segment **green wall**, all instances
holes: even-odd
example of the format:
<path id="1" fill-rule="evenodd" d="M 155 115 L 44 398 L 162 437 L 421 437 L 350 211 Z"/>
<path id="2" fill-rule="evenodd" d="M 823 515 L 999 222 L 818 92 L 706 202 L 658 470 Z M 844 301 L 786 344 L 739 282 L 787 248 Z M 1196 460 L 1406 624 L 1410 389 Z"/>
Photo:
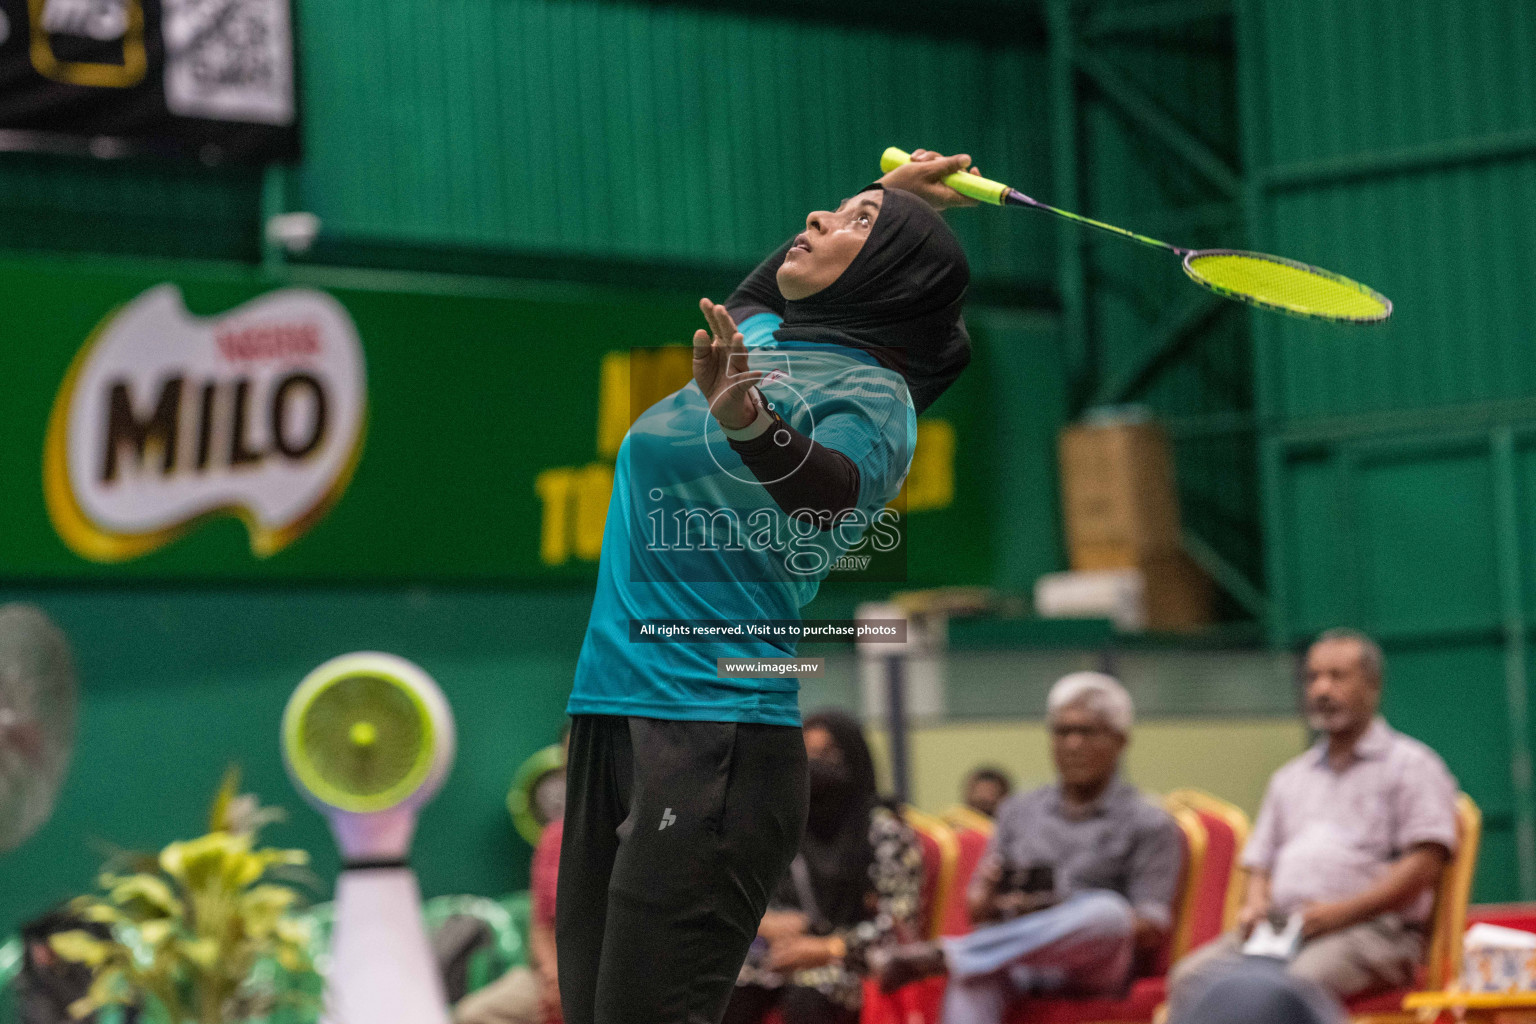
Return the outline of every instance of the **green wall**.
<path id="1" fill-rule="evenodd" d="M 354 650 L 386 650 L 414 660 L 436 678 L 453 706 L 458 730 L 458 760 L 446 786 L 422 817 L 413 857 L 425 893 L 502 893 L 526 886 L 530 848 L 514 831 L 503 798 L 520 761 L 558 737 L 570 680 L 590 606 L 590 592 L 558 590 L 514 594 L 424 587 L 409 589 L 230 590 L 221 588 L 0 590 L 0 601 L 29 600 L 43 607 L 70 636 L 81 684 L 81 710 L 74 762 L 54 817 L 28 843 L 5 856 L 0 878 L 0 936 L 27 917 L 90 886 L 96 869 L 110 849 L 148 850 L 204 832 L 207 807 L 227 763 L 242 765 L 247 790 L 290 811 L 289 821 L 266 832 L 268 842 L 311 850 L 326 899 L 338 862 L 323 819 L 300 800 L 284 773 L 277 744 L 283 704 L 305 673 L 329 657 Z"/>
<path id="2" fill-rule="evenodd" d="M 1532 777 L 1530 627 L 1535 620 L 1536 376 L 1529 353 L 1532 322 L 1528 298 L 1536 270 L 1529 242 L 1536 234 L 1536 12 L 1522 0 L 1459 5 L 1401 5 L 1379 0 L 1246 0 L 1238 5 L 1250 230 L 1254 246 L 1357 276 L 1395 300 L 1394 317 L 1379 329 L 1349 330 L 1259 314 L 1253 316 L 1272 642 L 1288 646 L 1332 624 L 1358 625 L 1382 637 L 1389 662 L 1384 706 L 1391 721 L 1437 748 L 1486 814 L 1478 899 L 1536 898 L 1536 791 Z"/>
<path id="3" fill-rule="evenodd" d="M 7 152 L 0 154 L 0 249 L 13 250 L 167 256 L 255 261 L 261 253 L 261 171 L 250 168 L 210 168 L 161 160 L 103 161 Z"/>
<path id="4" fill-rule="evenodd" d="M 316 261 L 438 269 L 450 260 L 485 273 L 510 257 L 576 275 L 601 274 L 604 261 L 680 265 L 697 270 L 748 265 L 801 227 L 807 211 L 827 206 L 875 176 L 885 146 L 968 149 L 989 173 L 1041 187 L 1049 180 L 1043 63 L 1017 18 L 978 20 L 966 32 L 914 33 L 909 19 L 805 5 L 798 20 L 750 10 L 588 0 L 395 0 L 384 7 L 355 0 L 295 0 L 305 158 L 265 184 L 260 169 L 211 168 L 149 160 L 117 163 L 0 153 L 0 248 L 256 260 L 263 217 L 282 208 L 315 212 L 324 223 Z M 979 278 L 1041 285 L 1049 278 L 1049 226 L 1040 218 L 965 215 L 957 221 Z M 955 104 L 936 83 L 952 83 L 989 101 Z"/>
<path id="5" fill-rule="evenodd" d="M 108 849 L 153 849 L 203 831 L 207 804 L 227 763 L 242 764 L 247 789 L 290 810 L 290 819 L 267 833 L 269 842 L 311 850 L 325 899 L 338 862 L 322 819 L 298 798 L 282 769 L 277 739 L 282 708 L 301 678 L 321 661 L 348 650 L 383 649 L 415 660 L 437 679 L 455 709 L 459 758 L 444 790 L 423 815 L 413 858 L 427 895 L 458 892 L 501 893 L 524 886 L 530 850 L 513 830 L 503 803 L 510 777 L 523 759 L 557 735 L 590 607 L 590 591 L 579 589 L 505 591 L 445 587 L 140 586 L 0 588 L 0 601 L 29 600 L 44 608 L 70 636 L 81 683 L 81 714 L 74 761 L 56 813 L 32 840 L 5 856 L 0 879 L 0 936 L 27 917 L 88 887 Z M 1065 672 L 1108 664 L 1126 680 L 1147 723 L 1128 764 L 1134 778 L 1151 790 L 1197 785 L 1252 808 L 1261 776 L 1302 745 L 1290 658 L 1280 655 L 1119 642 L 1105 630 L 1064 629 L 1002 644 L 960 622 L 951 633 L 945 719 L 919 722 L 914 738 L 916 800 L 932 810 L 948 806 L 959 775 L 980 760 L 999 759 L 1026 780 L 1045 778 L 1040 722 L 1049 685 Z M 803 688 L 802 706 L 860 706 L 856 659 L 844 648 L 822 648 L 829 672 Z M 807 610 L 811 616 L 850 615 L 857 588 L 832 587 Z"/>
<path id="6" fill-rule="evenodd" d="M 1039 199 L 1185 247 L 1242 246 L 1242 168 L 1237 65 L 1231 18 L 1222 4 L 1088 2 L 1045 0 L 1050 81 L 1050 192 L 1033 192 Z M 1053 265 L 1060 300 L 1073 416 L 1091 407 L 1135 404 L 1149 407 L 1167 427 L 1173 446 L 1182 517 L 1189 550 L 1232 598 L 1222 610 L 1223 618 L 1253 620 L 1261 616 L 1263 565 L 1254 436 L 1252 350 L 1247 321 L 1239 307 L 1191 287 L 1169 253 L 1057 221 Z"/>
<path id="7" fill-rule="evenodd" d="M 1024 46 L 1006 39 L 942 38 L 853 26 L 668 5 L 570 0 L 403 0 L 383 10 L 365 0 L 299 4 L 305 61 L 306 154 L 292 201 L 317 213 L 340 243 L 352 239 L 626 258 L 750 262 L 795 231 L 806 215 L 877 175 L 879 154 L 890 144 L 970 150 L 990 174 L 1040 182 L 1045 165 L 1037 124 L 1044 111 L 1043 71 Z M 979 274 L 1045 277 L 1046 226 L 1031 218 L 972 218 L 963 229 Z M 988 103 L 952 103 L 938 82 L 961 83 Z"/>

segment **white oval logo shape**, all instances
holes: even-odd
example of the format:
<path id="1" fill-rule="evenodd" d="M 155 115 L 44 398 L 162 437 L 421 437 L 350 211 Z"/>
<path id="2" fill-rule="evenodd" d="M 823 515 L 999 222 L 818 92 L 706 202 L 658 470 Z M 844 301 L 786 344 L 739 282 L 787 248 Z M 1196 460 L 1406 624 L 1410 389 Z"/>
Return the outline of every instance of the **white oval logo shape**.
<path id="1" fill-rule="evenodd" d="M 45 442 L 44 487 L 49 516 L 60 537 L 76 554 L 99 563 L 128 561 L 167 544 L 210 516 L 235 515 L 246 524 L 253 554 L 265 558 L 285 548 L 319 520 L 345 490 L 361 452 L 366 416 L 366 376 L 361 341 L 347 309 L 325 292 L 297 288 L 274 291 L 210 319 L 190 314 L 176 285 L 162 283 L 107 316 L 76 355 L 55 399 Z"/>

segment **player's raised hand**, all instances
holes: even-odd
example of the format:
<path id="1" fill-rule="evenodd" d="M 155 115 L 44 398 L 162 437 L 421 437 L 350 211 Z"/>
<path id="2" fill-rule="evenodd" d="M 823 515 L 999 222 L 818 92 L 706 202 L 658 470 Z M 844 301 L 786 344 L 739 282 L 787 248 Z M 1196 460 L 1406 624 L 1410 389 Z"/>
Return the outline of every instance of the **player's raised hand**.
<path id="1" fill-rule="evenodd" d="M 971 165 L 971 158 L 964 154 L 948 156 L 924 149 L 917 149 L 912 152 L 910 161 L 888 172 L 879 179 L 882 186 L 909 191 L 921 198 L 936 210 L 977 205 L 976 201 L 961 194 L 942 182 L 951 173 L 964 172 L 979 175 L 979 170 Z"/>
<path id="2" fill-rule="evenodd" d="M 712 416 L 726 429 L 740 429 L 752 423 L 759 411 L 753 385 L 764 376 L 764 372 L 750 370 L 743 335 L 736 330 L 736 326 L 725 306 L 704 297 L 699 303 L 709 328 L 696 331 L 693 340 L 692 376 L 709 403 Z"/>

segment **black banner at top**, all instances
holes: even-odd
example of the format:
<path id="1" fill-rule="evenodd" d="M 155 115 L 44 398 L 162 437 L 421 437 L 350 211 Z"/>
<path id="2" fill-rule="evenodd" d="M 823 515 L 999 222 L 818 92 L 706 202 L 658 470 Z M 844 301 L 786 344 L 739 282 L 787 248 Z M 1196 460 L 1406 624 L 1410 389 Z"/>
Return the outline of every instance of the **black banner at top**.
<path id="1" fill-rule="evenodd" d="M 299 156 L 299 127 L 292 20 L 289 0 L 0 0 L 0 149 L 75 152 L 108 158 L 144 153 L 187 156 L 206 163 L 291 161 Z"/>

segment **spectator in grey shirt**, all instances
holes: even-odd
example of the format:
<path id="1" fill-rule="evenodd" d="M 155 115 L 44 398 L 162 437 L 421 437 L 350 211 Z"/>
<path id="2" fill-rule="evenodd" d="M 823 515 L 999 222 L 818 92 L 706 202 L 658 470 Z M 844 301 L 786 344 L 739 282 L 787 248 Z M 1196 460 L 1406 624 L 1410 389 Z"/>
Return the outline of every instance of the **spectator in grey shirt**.
<path id="1" fill-rule="evenodd" d="M 930 974 L 948 973 L 943 1019 L 946 1024 L 997 1024 L 1011 999 L 1032 994 L 1115 995 L 1128 986 L 1137 952 L 1154 952 L 1166 938 L 1183 857 L 1181 836 L 1173 819 L 1118 776 L 1120 758 L 1129 738 L 1134 710 L 1128 693 L 1112 676 L 1086 672 L 1067 675 L 1054 685 L 1046 702 L 1058 783 L 1009 797 L 997 809 L 995 833 L 967 893 L 975 932 L 934 943 L 916 943 L 872 954 L 870 965 L 887 989 Z"/>
<path id="2" fill-rule="evenodd" d="M 1238 930 L 1212 942 L 1178 964 L 1171 978 L 1171 1002 L 1178 1009 L 1236 962 L 1244 937 L 1261 918 L 1301 915 L 1303 943 L 1288 970 L 1340 998 L 1412 983 L 1422 957 L 1434 886 L 1457 843 L 1456 782 L 1439 756 L 1425 744 L 1392 730 L 1378 714 L 1383 672 L 1381 650 L 1367 635 L 1351 630 L 1332 630 L 1319 637 L 1307 654 L 1305 704 L 1308 724 L 1322 736 L 1312 748 L 1281 767 L 1272 777 L 1242 863 L 1251 872 Z"/>

